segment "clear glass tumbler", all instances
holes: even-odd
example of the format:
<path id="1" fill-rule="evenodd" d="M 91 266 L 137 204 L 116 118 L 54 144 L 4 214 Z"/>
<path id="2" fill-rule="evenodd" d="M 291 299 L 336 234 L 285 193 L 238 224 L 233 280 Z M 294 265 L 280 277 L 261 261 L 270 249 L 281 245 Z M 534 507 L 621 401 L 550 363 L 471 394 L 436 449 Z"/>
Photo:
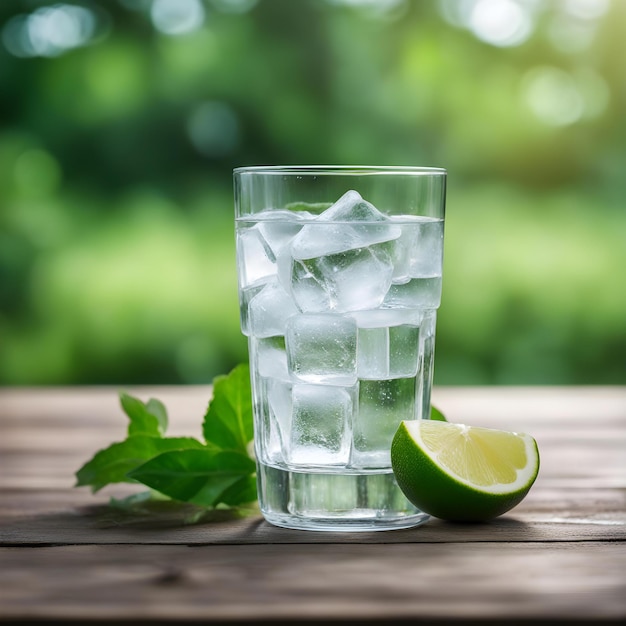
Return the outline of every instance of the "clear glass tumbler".
<path id="1" fill-rule="evenodd" d="M 437 311 L 441 297 L 446 171 L 438 168 L 355 166 L 271 166 L 234 169 L 237 261 L 242 332 L 248 337 L 254 410 L 254 437 L 260 509 L 268 522 L 278 526 L 303 530 L 372 531 L 414 527 L 429 518 L 409 502 L 396 484 L 390 461 L 390 444 L 401 420 L 429 419 Z"/>

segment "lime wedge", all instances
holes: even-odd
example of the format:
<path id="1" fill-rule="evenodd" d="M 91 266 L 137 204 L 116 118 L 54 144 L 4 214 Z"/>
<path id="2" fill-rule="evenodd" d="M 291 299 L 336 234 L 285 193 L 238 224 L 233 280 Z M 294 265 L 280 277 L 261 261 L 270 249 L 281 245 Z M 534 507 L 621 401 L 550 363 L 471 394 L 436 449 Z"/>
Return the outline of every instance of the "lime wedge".
<path id="1" fill-rule="evenodd" d="M 536 442 L 530 435 L 433 420 L 411 420 L 400 423 L 392 442 L 391 451 L 392 467 L 399 487 L 414 505 L 432 516 L 451 521 L 482 521 L 494 518 L 513 508 L 527 495 L 537 476 L 539 469 L 539 454 Z"/>
<path id="2" fill-rule="evenodd" d="M 433 420 L 443 421 L 447 421 L 446 417 L 444 415 L 440 410 L 435 407 L 431 405 L 431 410 L 430 419 Z"/>

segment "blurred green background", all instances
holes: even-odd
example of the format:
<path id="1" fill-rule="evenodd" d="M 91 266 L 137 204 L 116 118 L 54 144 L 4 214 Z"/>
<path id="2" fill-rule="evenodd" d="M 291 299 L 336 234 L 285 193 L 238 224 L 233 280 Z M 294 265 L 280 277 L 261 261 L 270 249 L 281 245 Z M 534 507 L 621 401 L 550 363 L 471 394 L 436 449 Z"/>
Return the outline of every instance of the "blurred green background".
<path id="1" fill-rule="evenodd" d="M 443 293 L 438 325 L 435 383 L 443 385 L 488 384 L 626 384 L 626 75 L 624 61 L 626 2 L 618 0 L 73 0 L 61 3 L 30 0 L 2 0 L 0 10 L 0 385 L 207 383 L 248 356 L 239 328 L 234 252 L 232 167 L 259 164 L 318 164 L 426 165 L 445 167 L 449 171 Z"/>

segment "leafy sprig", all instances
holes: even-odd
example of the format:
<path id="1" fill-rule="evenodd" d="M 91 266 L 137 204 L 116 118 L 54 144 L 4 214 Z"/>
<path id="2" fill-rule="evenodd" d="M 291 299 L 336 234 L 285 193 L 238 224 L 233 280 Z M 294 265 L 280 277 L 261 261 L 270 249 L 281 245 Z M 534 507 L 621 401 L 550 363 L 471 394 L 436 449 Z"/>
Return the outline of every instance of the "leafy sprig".
<path id="1" fill-rule="evenodd" d="M 203 441 L 190 437 L 167 437 L 168 417 L 166 408 L 159 400 L 152 398 L 145 402 L 126 393 L 120 393 L 120 404 L 129 421 L 126 438 L 98 452 L 76 472 L 76 486 L 89 486 L 94 493 L 112 483 L 139 483 L 147 486 L 156 497 L 163 497 L 204 507 L 237 506 L 253 502 L 257 499 L 256 486 L 255 463 L 250 453 L 253 431 L 252 406 L 248 365 L 241 363 L 227 375 L 216 377 L 213 381 L 213 393 L 204 416 L 202 426 Z"/>
<path id="2" fill-rule="evenodd" d="M 166 407 L 159 400 L 152 398 L 145 402 L 122 391 L 119 396 L 121 406 L 129 421 L 126 438 L 99 451 L 76 472 L 76 487 L 89 486 L 94 493 L 111 484 L 120 483 L 144 484 L 149 490 L 120 500 L 111 498 L 111 506 L 120 509 L 131 509 L 148 501 L 173 501 L 210 509 L 248 505 L 257 500 L 255 464 L 251 451 L 253 436 L 253 420 L 249 365 L 243 362 L 228 373 L 213 379 L 213 392 L 202 422 L 202 440 L 191 437 L 167 437 L 168 417 Z M 446 421 L 445 416 L 432 405 L 430 419 Z"/>

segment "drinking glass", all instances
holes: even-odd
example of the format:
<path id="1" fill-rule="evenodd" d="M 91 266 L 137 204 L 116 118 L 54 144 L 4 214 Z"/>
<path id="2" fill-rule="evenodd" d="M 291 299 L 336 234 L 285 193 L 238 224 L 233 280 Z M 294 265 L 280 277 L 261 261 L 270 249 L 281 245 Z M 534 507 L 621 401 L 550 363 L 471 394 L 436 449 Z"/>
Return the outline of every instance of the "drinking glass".
<path id="1" fill-rule="evenodd" d="M 260 510 L 267 521 L 278 526 L 302 530 L 371 531 L 414 527 L 429 518 L 408 501 L 395 482 L 390 459 L 390 444 L 401 420 L 429 419 L 435 340 L 436 314 L 441 299 L 446 169 L 424 167 L 324 166 L 259 166 L 234 169 L 236 241 L 241 330 L 248 338 L 254 417 L 254 442 Z"/>

